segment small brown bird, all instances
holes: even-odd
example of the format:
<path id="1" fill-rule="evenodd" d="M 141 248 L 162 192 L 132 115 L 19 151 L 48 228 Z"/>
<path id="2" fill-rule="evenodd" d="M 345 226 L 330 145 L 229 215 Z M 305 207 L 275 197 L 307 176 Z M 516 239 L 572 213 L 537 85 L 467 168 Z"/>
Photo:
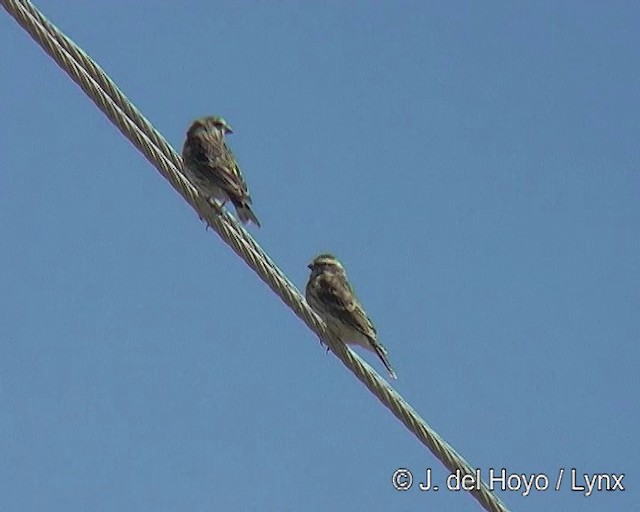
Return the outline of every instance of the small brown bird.
<path id="1" fill-rule="evenodd" d="M 348 280 L 345 269 L 335 256 L 325 253 L 317 256 L 307 267 L 312 271 L 305 291 L 306 299 L 309 305 L 341 339 L 345 343 L 357 344 L 377 354 L 393 379 L 397 377 L 387 357 L 387 350 L 378 340 L 375 328 L 365 312 Z"/>
<path id="2" fill-rule="evenodd" d="M 252 202 L 245 180 L 234 156 L 225 141 L 225 134 L 234 132 L 225 119 L 219 116 L 210 116 L 196 119 L 188 129 L 182 151 L 182 155 L 185 172 L 193 183 L 205 194 L 209 200 L 215 199 L 224 205 L 227 201 L 231 201 L 235 208 L 240 221 L 245 224 L 250 221 L 259 226 L 261 225 L 251 208 Z"/>

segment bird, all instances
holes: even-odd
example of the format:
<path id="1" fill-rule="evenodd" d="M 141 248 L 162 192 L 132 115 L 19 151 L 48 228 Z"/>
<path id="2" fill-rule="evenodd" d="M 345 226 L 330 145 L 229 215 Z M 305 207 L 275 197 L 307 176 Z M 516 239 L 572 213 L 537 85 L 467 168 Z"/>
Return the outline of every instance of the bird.
<path id="1" fill-rule="evenodd" d="M 387 350 L 378 339 L 376 329 L 364 310 L 349 281 L 343 265 L 333 254 L 323 253 L 315 257 L 308 267 L 311 271 L 305 290 L 306 300 L 310 307 L 324 320 L 328 327 L 334 331 L 343 342 L 350 344 L 356 344 L 376 353 L 392 378 L 398 379 L 387 357 Z"/>
<path id="2" fill-rule="evenodd" d="M 252 200 L 245 181 L 239 166 L 225 139 L 225 135 L 233 133 L 232 128 L 223 117 L 214 115 L 199 118 L 193 121 L 188 130 L 182 150 L 183 167 L 187 175 L 194 185 L 205 194 L 209 201 L 216 200 L 225 205 L 228 200 L 234 205 L 238 217 L 242 223 L 246 224 L 250 221 L 260 228 L 260 223 L 251 208 Z"/>

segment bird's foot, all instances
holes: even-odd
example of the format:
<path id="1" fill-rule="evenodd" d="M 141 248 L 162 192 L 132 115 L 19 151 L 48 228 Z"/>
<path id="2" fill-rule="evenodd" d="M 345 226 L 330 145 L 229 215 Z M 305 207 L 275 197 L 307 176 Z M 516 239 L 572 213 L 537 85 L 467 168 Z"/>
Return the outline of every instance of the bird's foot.
<path id="1" fill-rule="evenodd" d="M 217 201 L 212 195 L 211 197 L 209 197 L 207 201 L 208 203 L 213 209 L 217 215 L 221 215 L 223 213 L 223 209 L 224 203 L 220 204 Z M 206 223 L 206 226 L 205 231 L 208 231 L 210 225 L 208 220 L 200 216 L 199 215 L 200 220 Z"/>
<path id="2" fill-rule="evenodd" d="M 222 215 L 224 206 L 226 202 L 227 201 L 220 203 L 212 196 L 208 198 L 208 202 L 209 204 L 214 210 L 217 215 Z"/>
<path id="3" fill-rule="evenodd" d="M 210 203 L 212 207 L 216 212 L 218 215 L 222 214 L 224 203 L 218 203 L 215 199 L 211 198 L 210 199 Z"/>

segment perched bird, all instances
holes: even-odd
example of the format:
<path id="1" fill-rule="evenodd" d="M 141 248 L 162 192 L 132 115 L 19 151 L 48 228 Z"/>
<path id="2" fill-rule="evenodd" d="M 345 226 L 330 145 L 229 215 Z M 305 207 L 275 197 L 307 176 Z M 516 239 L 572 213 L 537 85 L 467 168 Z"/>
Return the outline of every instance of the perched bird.
<path id="1" fill-rule="evenodd" d="M 205 193 L 209 201 L 213 199 L 220 201 L 223 205 L 228 201 L 232 202 L 242 223 L 251 221 L 258 226 L 261 226 L 251 207 L 252 201 L 245 181 L 233 154 L 225 142 L 225 134 L 234 132 L 227 122 L 221 116 L 210 116 L 196 119 L 188 129 L 182 151 L 182 155 L 185 172 L 194 184 Z"/>
<path id="2" fill-rule="evenodd" d="M 376 331 L 371 321 L 368 317 L 349 282 L 343 265 L 332 254 L 319 254 L 308 266 L 311 273 L 305 292 L 306 299 L 309 305 L 341 339 L 345 343 L 357 344 L 377 354 L 393 379 L 397 378 L 387 357 L 387 349 L 378 341 Z"/>

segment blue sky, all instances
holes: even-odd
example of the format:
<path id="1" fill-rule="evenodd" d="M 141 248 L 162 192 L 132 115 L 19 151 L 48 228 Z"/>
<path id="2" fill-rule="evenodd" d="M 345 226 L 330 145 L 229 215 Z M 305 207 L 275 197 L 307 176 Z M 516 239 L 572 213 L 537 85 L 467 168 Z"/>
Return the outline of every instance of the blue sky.
<path id="1" fill-rule="evenodd" d="M 559 492 L 498 492 L 513 511 L 633 509 L 638 500 L 639 447 L 640 167 L 640 9 L 636 2 L 533 3 L 421 2 L 190 2 L 189 11 L 176 2 L 38 2 L 44 13 L 93 57 L 177 149 L 192 118 L 222 113 L 236 130 L 229 140 L 245 173 L 263 229 L 250 231 L 300 289 L 308 277 L 307 263 L 319 252 L 330 250 L 342 260 L 389 353 L 399 377 L 395 387 L 441 435 L 486 476 L 490 468 L 549 476 L 552 488 L 560 468 L 586 473 L 625 473 L 625 492 L 600 492 L 588 498 L 565 487 Z M 215 235 L 55 64 L 4 11 L 0 15 L 2 57 L 0 145 L 0 411 L 0 509 L 13 511 L 210 510 L 481 510 L 467 492 L 396 492 L 390 478 L 397 467 L 410 468 L 419 480 L 427 467 L 443 482 L 446 470 L 335 358 L 320 348 L 316 338 Z M 381 372 L 376 358 L 362 354 Z"/>

